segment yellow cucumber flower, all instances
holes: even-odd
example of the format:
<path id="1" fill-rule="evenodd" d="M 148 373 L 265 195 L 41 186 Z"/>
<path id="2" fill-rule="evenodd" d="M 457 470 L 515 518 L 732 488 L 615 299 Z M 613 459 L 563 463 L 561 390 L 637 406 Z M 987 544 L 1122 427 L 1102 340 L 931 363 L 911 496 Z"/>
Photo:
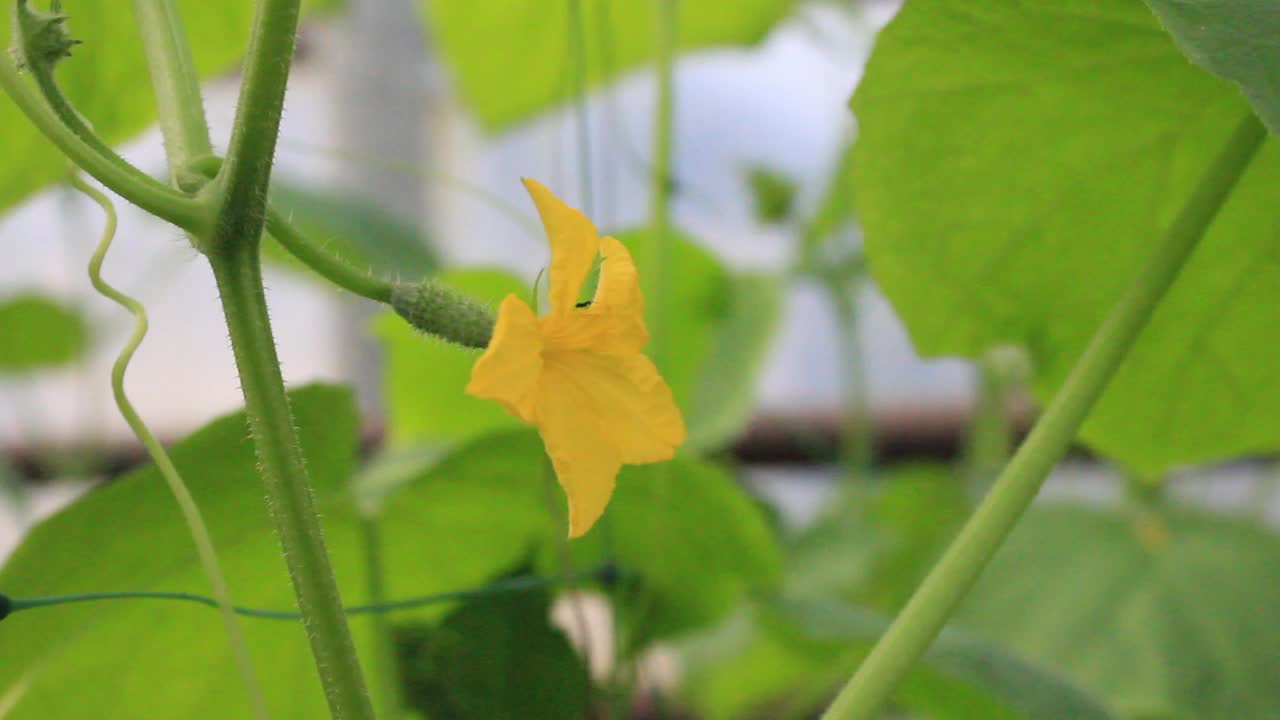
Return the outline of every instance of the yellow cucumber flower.
<path id="1" fill-rule="evenodd" d="M 466 391 L 473 396 L 496 400 L 518 419 L 537 427 L 569 504 L 569 537 L 580 537 L 596 523 L 612 495 L 620 466 L 669 460 L 686 435 L 683 419 L 667 384 L 641 350 L 649 338 L 643 319 L 643 301 L 636 268 L 628 249 L 614 237 L 601 238 L 591 221 L 534 180 L 523 181 L 541 217 L 551 247 L 549 313 L 540 319 L 525 301 L 511 293 L 502 301 L 491 341 L 473 368 Z M 579 293 L 598 255 L 602 257 L 598 288 L 590 302 L 578 303 Z"/>

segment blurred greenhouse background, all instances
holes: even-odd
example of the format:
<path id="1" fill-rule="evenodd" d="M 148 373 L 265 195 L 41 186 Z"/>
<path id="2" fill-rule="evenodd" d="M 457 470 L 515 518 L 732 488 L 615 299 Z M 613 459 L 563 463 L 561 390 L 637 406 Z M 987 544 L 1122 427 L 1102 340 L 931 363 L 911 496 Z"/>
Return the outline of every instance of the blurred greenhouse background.
<path id="1" fill-rule="evenodd" d="M 982 362 L 918 357 L 904 328 L 863 269 L 856 218 L 838 214 L 830 255 L 805 258 L 800 244 L 857 132 L 848 103 L 878 33 L 898 11 L 897 1 L 800 0 L 757 44 L 682 51 L 676 62 L 672 221 L 734 273 L 789 271 L 774 331 L 761 351 L 748 426 L 713 451 L 742 462 L 739 478 L 778 515 L 787 583 L 841 593 L 878 561 L 872 554 L 887 545 L 906 569 L 872 591 L 874 610 L 888 614 L 898 607 L 989 481 L 993 468 L 969 464 L 982 442 L 994 443 L 999 458 L 1034 416 L 1023 355 L 998 347 Z M 656 86 L 652 68 L 643 64 L 590 91 L 580 107 L 571 102 L 493 132 L 477 116 L 423 24 L 417 0 L 348 0 L 305 20 L 286 105 L 275 176 L 275 198 L 299 223 L 381 269 L 404 277 L 474 267 L 503 267 L 531 284 L 546 261 L 546 241 L 519 178 L 537 178 L 609 232 L 646 223 L 653 180 L 649 161 Z M 0 265 L 0 299 L 31 293 L 52 297 L 82 314 L 87 353 L 70 365 L 0 375 L 0 556 L 10 553 L 30 526 L 103 478 L 116 476 L 145 458 L 113 404 L 107 376 L 130 319 L 89 289 L 84 269 L 102 222 L 97 208 L 67 188 L 45 190 L 0 220 L 8 261 Z M 120 202 L 120 232 L 104 273 L 143 301 L 151 313 L 151 333 L 130 368 L 128 388 L 141 414 L 164 440 L 175 440 L 243 403 L 210 269 L 174 228 Z M 268 298 L 286 380 L 295 387 L 314 380 L 346 382 L 357 388 L 367 449 L 378 447 L 386 427 L 385 364 L 374 304 L 315 281 L 276 249 L 267 273 Z M 663 644 L 647 680 L 669 686 L 689 671 L 706 717 L 775 717 L 734 713 L 760 697 L 738 698 L 731 685 L 756 682 L 809 699 L 776 717 L 800 717 L 831 685 L 831 662 L 844 672 L 848 657 L 814 652 L 801 666 L 791 662 L 802 650 L 766 639 L 737 654 L 749 623 L 742 608 L 691 641 Z M 1268 458 L 1173 473 L 1172 493 L 1207 507 L 1245 509 L 1254 517 L 1280 521 L 1280 474 Z M 1121 507 L 1144 481 L 1080 450 L 1053 474 L 1045 495 Z M 834 523 L 852 484 L 872 476 L 902 480 L 903 496 L 887 492 L 871 512 L 907 540 Z M 216 146 L 230 135 L 239 78 L 229 74 L 207 84 L 207 106 Z M 125 146 L 123 155 L 158 175 L 165 164 L 159 133 L 153 129 Z M 859 267 L 845 315 L 833 303 L 823 264 Z M 816 630 L 814 643 L 866 640 L 869 631 L 855 619 Z M 844 542 L 857 547 L 837 570 L 832 549 Z M 1030 540 L 1011 556 L 1038 562 Z M 763 299 L 757 323 L 767 327 L 772 312 Z M 728 673 L 703 673 L 713 662 L 730 662 Z M 984 414 L 976 407 L 985 396 L 1001 406 Z M 373 234 L 382 248 L 361 247 L 360 236 Z M 979 415 L 996 425 L 974 429 Z M 993 590 L 991 608 L 1007 599 Z M 1111 670 L 1087 670 L 1090 680 Z"/>
<path id="2" fill-rule="evenodd" d="M 422 60 L 423 38 L 413 3 L 355 0 L 346 12 L 306 23 L 286 105 L 278 163 L 278 182 L 366 205 L 410 229 L 450 266 L 497 266 L 532 280 L 545 260 L 544 241 L 517 179 L 536 176 L 573 202 L 580 202 L 579 143 L 574 107 L 555 110 L 500 134 L 485 134 L 453 91 L 447 69 L 434 59 Z M 804 3 L 755 48 L 715 49 L 685 54 L 677 66 L 673 219 L 732 268 L 780 270 L 795 261 L 794 233 L 758 218 L 748 174 L 763 167 L 795 184 L 796 206 L 811 213 L 854 126 L 846 105 L 877 28 L 892 15 L 893 3 Z M 83 270 L 100 222 L 94 207 L 68 189 L 45 191 L 0 222 L 0 233 L 21 248 L 0 270 L 5 295 L 34 289 L 81 307 L 97 325 L 92 352 L 85 363 L 0 383 L 0 438 L 23 457 L 42 448 L 88 445 L 119 451 L 134 441 L 111 401 L 105 377 L 130 320 L 88 287 Z M 118 243 L 105 269 L 150 308 L 152 332 L 130 369 L 130 393 L 143 416 L 167 438 L 176 438 L 242 403 L 210 272 L 179 235 L 159 221 L 125 205 Z M 377 415 L 381 361 L 368 331 L 369 304 L 326 288 L 300 273 L 270 269 L 268 285 L 282 361 L 289 383 L 337 379 L 357 384 L 364 409 Z M 758 382 L 757 401 L 760 419 L 815 421 L 827 425 L 840 414 L 840 378 L 832 312 L 818 287 L 803 281 L 790 288 L 780 323 Z M 967 363 L 919 359 L 886 303 L 871 288 L 861 294 L 859 327 L 873 409 L 896 424 L 921 420 L 957 428 L 973 394 Z M 652 73 L 642 67 L 589 97 L 589 145 L 597 224 L 608 230 L 642 222 L 647 211 L 647 156 L 654 88 Z M 214 138 L 226 138 L 233 115 L 237 78 L 228 77 L 210 84 L 207 104 Z M 125 147 L 125 157 L 144 168 L 163 166 L 159 132 L 152 131 Z M 5 547 L 16 541 L 12 524 L 0 534 Z"/>

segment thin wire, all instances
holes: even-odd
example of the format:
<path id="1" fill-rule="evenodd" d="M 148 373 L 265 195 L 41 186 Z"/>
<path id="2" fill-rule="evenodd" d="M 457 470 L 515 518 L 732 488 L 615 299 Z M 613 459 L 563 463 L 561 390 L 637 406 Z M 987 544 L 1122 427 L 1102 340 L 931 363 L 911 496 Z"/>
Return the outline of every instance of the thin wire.
<path id="1" fill-rule="evenodd" d="M 347 606 L 344 611 L 349 615 L 384 613 L 417 608 L 428 605 L 538 589 L 563 582 L 567 584 L 605 578 L 613 574 L 613 569 L 606 565 L 591 572 L 569 577 L 549 577 L 534 575 L 519 576 L 495 582 L 483 587 L 418 596 L 394 601 Z M 11 614 L 24 610 L 68 604 L 113 600 L 164 600 L 195 603 L 209 607 L 218 607 L 217 601 L 210 597 L 192 593 L 161 591 L 117 591 L 16 599 L 9 599 Z M 263 609 L 232 605 L 233 612 L 244 617 L 274 620 L 298 620 L 302 617 L 298 612 Z"/>
<path id="2" fill-rule="evenodd" d="M 106 220 L 101 238 L 89 263 L 88 274 L 93 286 L 100 294 L 126 309 L 135 319 L 134 330 L 114 362 L 111 373 L 111 386 L 116 403 L 123 418 L 143 445 L 167 484 L 178 505 L 192 537 L 201 564 L 216 600 L 210 600 L 210 604 L 220 609 L 226 635 L 255 715 L 260 720 L 269 720 L 270 714 L 254 669 L 245 639 L 233 612 L 233 605 L 225 578 L 222 574 L 212 540 L 197 503 L 162 445 L 146 425 L 128 398 L 124 386 L 124 379 L 130 361 L 146 335 L 148 327 L 147 313 L 141 303 L 106 282 L 102 276 L 101 269 L 117 229 L 117 217 L 111 201 L 102 193 L 73 172 L 70 184 L 101 207 Z"/>

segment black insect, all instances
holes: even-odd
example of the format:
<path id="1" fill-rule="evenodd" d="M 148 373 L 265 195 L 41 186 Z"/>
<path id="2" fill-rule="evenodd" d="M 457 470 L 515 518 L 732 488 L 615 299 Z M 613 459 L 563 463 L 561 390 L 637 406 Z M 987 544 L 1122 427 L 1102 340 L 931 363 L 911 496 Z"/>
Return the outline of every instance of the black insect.
<path id="1" fill-rule="evenodd" d="M 593 301 L 589 300 L 576 303 L 575 308 L 586 308 L 591 306 Z"/>

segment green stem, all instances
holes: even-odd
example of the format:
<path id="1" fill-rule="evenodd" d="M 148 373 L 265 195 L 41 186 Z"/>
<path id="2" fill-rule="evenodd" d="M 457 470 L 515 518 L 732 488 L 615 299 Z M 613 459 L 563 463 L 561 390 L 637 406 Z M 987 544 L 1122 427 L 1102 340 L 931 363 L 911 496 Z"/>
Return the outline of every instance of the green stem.
<path id="1" fill-rule="evenodd" d="M 585 45 L 585 32 L 583 26 L 581 0 L 569 0 L 568 9 L 569 34 L 572 56 L 572 76 L 575 124 L 578 137 L 576 152 L 579 181 L 581 193 L 582 210 L 589 218 L 595 218 L 592 173 L 592 161 L 590 147 L 590 127 L 586 95 L 587 89 L 587 75 Z"/>
<path id="2" fill-rule="evenodd" d="M 105 155 L 101 150 L 106 145 L 99 142 L 91 143 L 66 124 L 53 107 L 22 79 L 12 61 L 7 58 L 0 58 L 0 86 L 36 128 L 76 165 L 127 201 L 154 215 L 192 232 L 202 232 L 209 227 L 210 212 L 206 203 L 179 193 L 138 171 L 113 152 Z"/>
<path id="3" fill-rule="evenodd" d="M 363 297 L 382 303 L 391 303 L 393 283 L 366 273 L 352 266 L 339 257 L 329 252 L 301 233 L 276 210 L 267 208 L 266 229 L 285 249 L 318 274 L 339 286 Z"/>
<path id="4" fill-rule="evenodd" d="M 259 252 L 275 146 L 296 37 L 300 0 L 258 0 L 240 96 L 228 154 L 210 188 L 206 188 L 220 203 L 212 236 L 206 250 L 220 293 L 271 514 L 279 536 L 319 676 L 334 720 L 373 720 L 374 713 L 326 549 L 276 353 L 265 300 Z"/>
<path id="5" fill-rule="evenodd" d="M 227 156 L 217 177 L 222 204 L 219 214 L 215 242 L 256 243 L 263 226 L 268 189 L 278 135 L 284 97 L 294 52 L 301 0 L 258 0 L 233 129 Z"/>
<path id="6" fill-rule="evenodd" d="M 870 480 L 874 461 L 874 437 L 866 378 L 865 360 L 858 330 L 857 306 L 855 296 L 861 284 L 858 277 L 845 278 L 827 278 L 824 284 L 834 308 L 837 326 L 839 362 L 843 370 L 843 407 L 839 459 L 845 481 Z"/>
<path id="7" fill-rule="evenodd" d="M 1266 137 L 1266 129 L 1251 113 L 1236 129 L 1205 174 L 1145 266 L 1106 317 L 1065 382 L 972 517 L 855 674 L 823 716 L 824 720 L 868 720 L 875 716 L 905 674 L 924 653 L 1042 486 L 1044 479 L 1069 448 L 1079 428 L 1152 315 Z"/>
<path id="8" fill-rule="evenodd" d="M 211 155 L 212 150 L 199 82 L 189 44 L 174 0 L 134 0 L 133 5 L 158 106 L 158 115 L 172 180 L 177 186 L 193 160 Z"/>
<path id="9" fill-rule="evenodd" d="M 222 243 L 210 248 L 208 255 L 221 296 L 262 477 L 267 489 L 268 505 L 279 536 L 322 684 L 335 720 L 373 720 L 374 715 L 325 546 L 284 385 L 269 320 L 261 276 L 258 236 L 252 236 L 233 243 Z"/>
<path id="10" fill-rule="evenodd" d="M 673 79 L 678 0 L 655 0 L 658 10 L 658 19 L 656 32 L 655 69 L 657 80 L 657 97 L 655 105 L 650 220 L 651 236 L 644 276 L 648 282 L 644 292 L 651 300 L 651 340 L 649 352 L 655 364 L 660 370 L 665 367 L 666 341 L 665 299 L 670 268 L 670 212 L 669 205 L 672 186 L 671 175 L 673 143 L 674 91 Z"/>
<path id="11" fill-rule="evenodd" d="M 109 198 L 73 173 L 70 183 L 100 206 L 106 215 L 106 224 L 100 241 L 90 261 L 88 274 L 94 288 L 101 294 L 129 311 L 135 318 L 134 330 L 112 366 L 111 387 L 119 411 L 156 465 L 177 503 L 191 534 L 201 564 L 220 612 L 235 662 L 242 676 L 255 716 L 262 719 L 270 717 L 252 662 L 246 641 L 234 613 L 234 607 L 227 583 L 221 569 L 213 542 L 198 505 L 163 446 L 150 430 L 127 397 L 124 386 L 125 376 L 130 361 L 146 335 L 149 326 L 145 308 L 137 301 L 106 282 L 101 273 L 102 266 L 115 234 L 117 220 Z"/>
<path id="12" fill-rule="evenodd" d="M 976 497 L 984 493 L 1001 468 L 1007 464 L 1012 450 L 1012 425 L 1006 405 L 1011 382 L 1003 355 L 1009 349 L 997 347 L 987 351 L 975 363 L 977 396 L 963 464 L 964 479 Z"/>
<path id="13" fill-rule="evenodd" d="M 378 519 L 374 517 L 362 517 L 360 521 L 362 543 L 365 551 L 365 563 L 369 605 L 379 608 L 370 613 L 369 624 L 377 647 L 375 673 L 377 680 L 374 686 L 381 695 L 379 706 L 388 720 L 397 720 L 403 716 L 405 705 L 401 690 L 399 660 L 396 649 L 393 629 L 384 606 L 387 602 L 386 583 L 381 530 Z"/>

